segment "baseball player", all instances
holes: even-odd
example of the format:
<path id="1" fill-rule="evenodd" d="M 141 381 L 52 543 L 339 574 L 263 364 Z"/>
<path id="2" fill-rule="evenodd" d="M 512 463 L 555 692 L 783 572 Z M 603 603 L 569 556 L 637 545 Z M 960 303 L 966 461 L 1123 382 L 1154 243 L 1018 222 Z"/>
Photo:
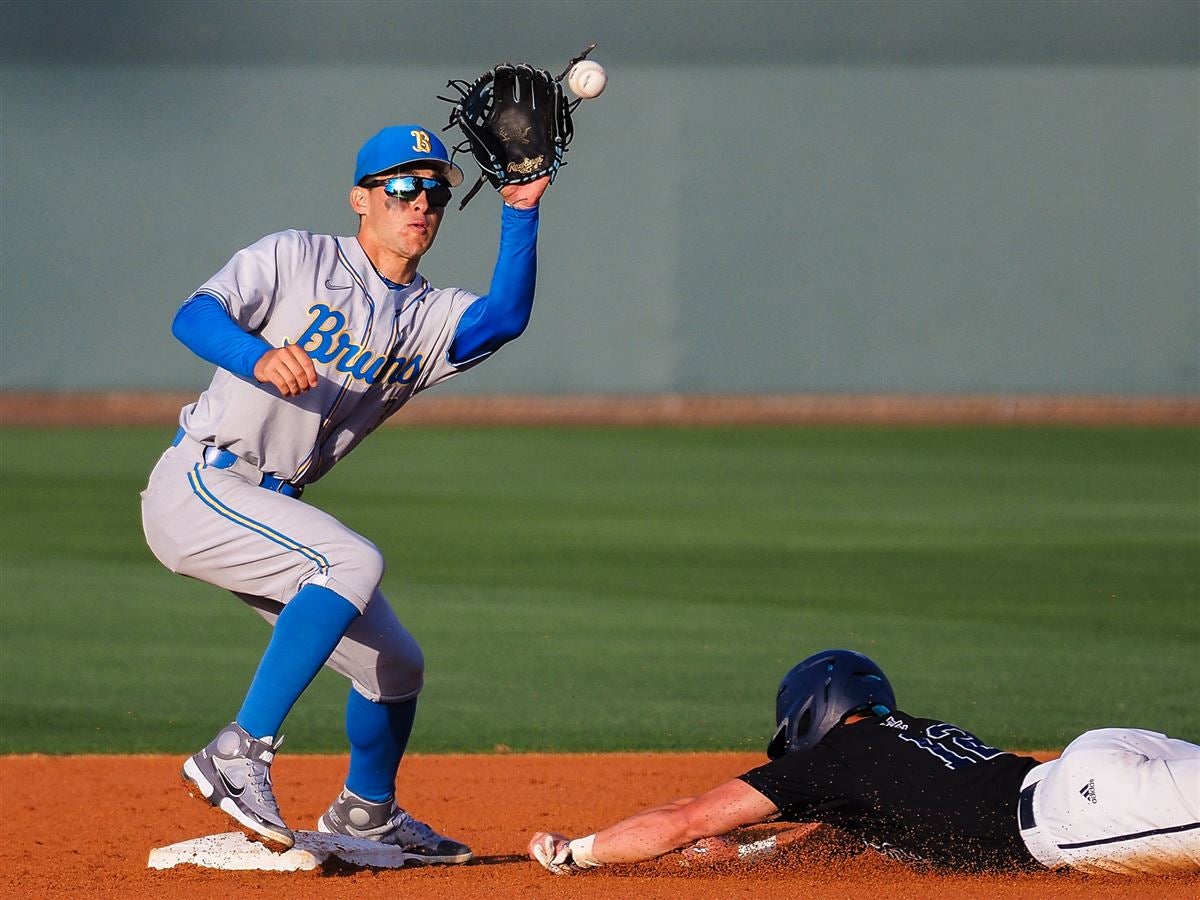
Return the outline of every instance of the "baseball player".
<path id="1" fill-rule="evenodd" d="M 1145 730 L 1117 728 L 1089 731 L 1072 742 L 1057 760 L 1045 763 L 990 747 L 964 729 L 938 719 L 916 717 L 897 709 L 893 690 L 881 669 L 867 657 L 849 650 L 828 650 L 801 661 L 783 678 L 776 700 L 778 729 L 766 750 L 771 761 L 694 798 L 686 798 L 643 811 L 594 834 L 572 840 L 556 832 L 534 834 L 528 847 L 530 856 L 558 875 L 612 863 L 648 860 L 678 848 L 771 818 L 833 824 L 881 853 L 909 863 L 953 870 L 1032 870 L 1068 867 L 1088 872 L 1163 874 L 1200 872 L 1200 746 Z"/>
<path id="2" fill-rule="evenodd" d="M 154 468 L 142 497 L 143 524 L 149 548 L 168 569 L 231 591 L 275 627 L 235 719 L 182 765 L 188 790 L 229 815 L 249 836 L 280 849 L 295 841 L 274 797 L 270 769 L 286 715 L 323 664 L 350 679 L 345 721 L 351 757 L 344 788 L 317 823 L 318 830 L 393 844 L 423 862 L 450 864 L 468 861 L 472 850 L 409 815 L 395 802 L 395 778 L 411 732 L 424 671 L 422 651 L 379 590 L 385 562 L 379 548 L 301 495 L 414 395 L 482 362 L 525 329 L 533 303 L 540 199 L 550 179 L 503 187 L 499 253 L 487 295 L 431 286 L 417 268 L 434 242 L 452 191 L 464 178 L 440 140 L 423 125 L 387 127 L 365 142 L 358 154 L 348 201 L 359 222 L 356 237 L 343 237 L 290 230 L 271 235 L 240 251 L 181 306 L 172 325 L 176 338 L 218 368 L 208 388 L 181 412 L 179 433 Z"/>

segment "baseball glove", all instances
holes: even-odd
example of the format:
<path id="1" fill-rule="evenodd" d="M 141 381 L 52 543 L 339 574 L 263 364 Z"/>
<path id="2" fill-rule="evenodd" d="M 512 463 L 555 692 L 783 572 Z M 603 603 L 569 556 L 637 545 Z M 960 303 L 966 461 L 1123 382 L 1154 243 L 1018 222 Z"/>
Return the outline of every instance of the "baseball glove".
<path id="1" fill-rule="evenodd" d="M 480 177 L 458 206 L 462 210 L 487 180 L 497 190 L 507 185 L 528 183 L 544 176 L 555 177 L 574 134 L 572 115 L 580 100 L 569 102 L 564 97 L 561 82 L 573 65 L 586 57 L 597 45 L 592 44 L 570 62 L 559 77 L 526 64 L 503 63 L 477 77 L 473 82 L 455 79 L 448 82 L 459 94 L 459 98 L 439 97 L 443 101 L 453 104 L 445 130 L 458 126 L 465 139 L 454 147 L 454 155 L 469 149 L 481 169 Z"/>

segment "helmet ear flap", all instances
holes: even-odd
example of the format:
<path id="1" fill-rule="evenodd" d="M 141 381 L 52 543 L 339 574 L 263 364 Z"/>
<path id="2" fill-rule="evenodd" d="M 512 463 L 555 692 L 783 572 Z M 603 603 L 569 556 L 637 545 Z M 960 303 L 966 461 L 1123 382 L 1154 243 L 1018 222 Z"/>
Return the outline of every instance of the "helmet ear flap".
<path id="1" fill-rule="evenodd" d="M 772 760 L 780 758 L 786 751 L 786 745 L 788 741 L 788 728 L 790 719 L 786 716 L 779 724 L 775 733 L 769 742 L 767 749 L 767 755 Z"/>
<path id="2" fill-rule="evenodd" d="M 807 733 L 812 726 L 813 712 L 811 698 L 801 698 L 800 702 L 789 711 L 780 722 L 778 727 L 768 746 L 768 758 L 776 759 L 793 750 L 801 737 Z"/>
<path id="3" fill-rule="evenodd" d="M 818 743 L 849 714 L 858 710 L 869 709 L 878 715 L 880 710 L 895 710 L 895 700 L 891 685 L 878 665 L 862 654 L 848 650 L 829 650 L 813 655 L 794 666 L 783 679 L 776 696 L 776 719 L 778 727 L 767 748 L 768 756 L 773 760 L 785 754 L 806 750 Z"/>

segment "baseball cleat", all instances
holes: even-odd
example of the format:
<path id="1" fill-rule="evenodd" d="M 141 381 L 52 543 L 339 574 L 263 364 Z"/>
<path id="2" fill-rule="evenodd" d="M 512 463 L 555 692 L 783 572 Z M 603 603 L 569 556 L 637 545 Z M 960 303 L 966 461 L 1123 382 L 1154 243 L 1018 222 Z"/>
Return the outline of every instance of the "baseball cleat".
<path id="1" fill-rule="evenodd" d="M 185 761 L 182 771 L 185 786 L 193 797 L 203 799 L 235 820 L 248 837 L 274 848 L 291 849 L 295 842 L 293 833 L 282 820 L 272 787 L 270 765 L 282 738 L 273 742 L 253 738 L 234 722 L 222 729 L 209 745 Z"/>
<path id="2" fill-rule="evenodd" d="M 380 803 L 367 801 L 344 789 L 339 796 L 317 823 L 318 831 L 329 834 L 338 834 L 397 846 L 411 856 L 411 862 L 430 864 L 461 864 L 471 859 L 473 854 L 469 847 L 438 833 L 427 824 L 415 819 L 391 800 Z"/>

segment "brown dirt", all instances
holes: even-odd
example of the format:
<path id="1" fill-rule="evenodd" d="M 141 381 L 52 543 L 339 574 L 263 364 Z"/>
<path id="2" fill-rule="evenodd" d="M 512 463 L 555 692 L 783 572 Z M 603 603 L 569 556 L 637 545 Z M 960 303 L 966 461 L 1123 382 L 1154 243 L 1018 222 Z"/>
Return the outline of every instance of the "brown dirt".
<path id="1" fill-rule="evenodd" d="M 1034 424 L 1200 426 L 1200 396 L 1020 395 L 785 394 L 781 395 L 652 394 L 631 396 L 589 395 L 438 395 L 417 397 L 392 423 L 404 426 L 441 425 L 777 425 L 822 424 L 933 425 Z M 174 426 L 181 407 L 195 400 L 195 393 L 79 392 L 0 392 L 0 425 L 33 427 L 135 424 Z"/>
<path id="2" fill-rule="evenodd" d="M 235 873 L 185 867 L 161 872 L 145 868 L 151 848 L 231 829 L 222 815 L 187 796 L 178 779 L 179 758 L 156 756 L 0 756 L 0 896 L 36 898 L 112 897 L 160 900 L 249 896 L 367 900 L 403 896 L 425 898 L 635 898 L 840 897 L 1082 898 L 1193 897 L 1200 895 L 1200 876 L 1170 880 L 1085 877 L 1076 873 L 991 876 L 940 876 L 918 873 L 868 852 L 836 852 L 820 842 L 809 852 L 793 847 L 784 859 L 747 866 L 686 867 L 678 853 L 638 866 L 613 866 L 571 877 L 553 877 L 523 855 L 529 834 L 545 827 L 581 835 L 648 805 L 701 791 L 762 761 L 754 754 L 631 754 L 408 756 L 399 778 L 402 800 L 414 813 L 473 846 L 478 858 L 466 866 L 339 873 Z M 285 816 L 296 828 L 309 829 L 342 782 L 345 757 L 284 755 L 275 764 L 276 790 Z"/>

